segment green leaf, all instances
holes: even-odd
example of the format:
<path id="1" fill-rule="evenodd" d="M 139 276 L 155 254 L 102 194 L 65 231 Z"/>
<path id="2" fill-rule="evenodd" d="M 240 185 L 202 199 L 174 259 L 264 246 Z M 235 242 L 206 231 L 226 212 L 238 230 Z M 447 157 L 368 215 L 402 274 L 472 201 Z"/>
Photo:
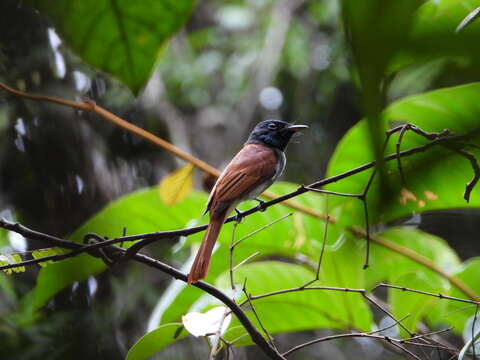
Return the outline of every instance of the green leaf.
<path id="1" fill-rule="evenodd" d="M 286 332 L 324 328 L 332 328 L 339 329 L 354 328 L 368 331 L 372 325 L 372 315 L 361 294 L 323 290 L 303 290 L 305 291 L 292 292 L 253 300 L 253 304 L 265 328 L 272 334 Z M 302 266 L 275 261 L 263 261 L 244 265 L 235 271 L 235 283 L 240 284 L 240 289 L 245 280 L 248 293 L 253 296 L 280 290 L 299 287 L 316 277 L 314 271 Z M 229 273 L 227 270 L 214 282 L 219 288 L 228 289 L 230 285 Z M 349 279 L 336 284 L 326 279 L 314 284 L 320 286 L 325 285 L 332 286 L 349 283 Z M 249 311 L 249 318 L 258 326 L 253 314 Z M 236 319 L 231 324 L 232 328 L 239 325 Z M 241 295 L 238 301 L 245 299 L 245 295 Z"/>
<path id="2" fill-rule="evenodd" d="M 58 0 L 54 2 L 49 1 L 32 0 L 28 1 L 43 14 L 50 18 L 59 34 L 82 59 L 97 68 L 113 75 L 122 81 L 136 94 L 143 87 L 150 76 L 160 50 L 164 43 L 176 32 L 180 29 L 189 17 L 194 5 L 195 0 L 147 0 L 139 1 L 117 0 Z"/>
<path id="3" fill-rule="evenodd" d="M 397 282 L 409 274 L 413 274 L 426 281 L 437 284 L 437 292 L 442 291 L 448 291 L 450 288 L 449 283 L 443 279 L 436 273 L 424 266 L 411 260 L 403 255 L 392 251 L 376 244 L 372 244 L 371 251 L 371 264 L 370 268 L 366 270 L 367 278 L 367 287 L 371 287 L 380 282 L 387 282 L 398 286 Z M 450 247 L 446 241 L 436 236 L 418 230 L 405 227 L 395 227 L 376 234 L 378 237 L 411 250 L 418 254 L 423 256 L 446 271 L 451 274 L 455 273 L 461 265 L 460 260 L 454 250 Z"/>
<path id="4" fill-rule="evenodd" d="M 176 341 L 183 339 L 189 335 L 183 328 L 182 323 L 170 323 L 158 327 L 158 328 L 146 334 L 139 339 L 129 350 L 126 357 L 126 360 L 140 360 L 147 359 L 169 345 Z"/>
<path id="5" fill-rule="evenodd" d="M 475 305 L 461 302 L 444 300 L 447 305 L 445 314 L 443 318 L 444 322 L 454 327 L 454 330 L 460 334 L 463 330 L 464 326 L 470 317 L 474 316 L 475 312 Z M 461 280 L 477 293 L 480 293 L 480 283 L 478 280 L 478 274 L 480 274 L 480 257 L 472 258 L 465 262 L 465 263 L 459 271 L 455 273 L 455 276 Z M 459 290 L 454 288 L 450 294 L 451 296 L 463 299 L 468 299 L 468 297 Z"/>
<path id="6" fill-rule="evenodd" d="M 457 27 L 467 15 L 478 6 L 478 1 L 474 0 L 466 0 L 462 1 L 454 0 L 428 0 L 418 10 L 413 18 L 412 31 L 407 43 L 403 47 L 397 58 L 392 62 L 390 70 L 393 71 L 401 67 L 415 63 L 421 62 L 442 56 L 458 57 L 465 56 L 470 59 L 479 58 L 480 52 L 477 45 L 480 34 L 480 27 L 478 23 L 473 23 L 458 34 L 455 31 Z"/>
<path id="7" fill-rule="evenodd" d="M 38 276 L 36 285 L 29 297 L 29 303 L 26 305 L 29 311 L 36 310 L 43 306 L 50 298 L 63 289 L 77 281 L 81 281 L 87 279 L 88 277 L 99 273 L 105 269 L 105 264 L 100 260 L 93 258 L 89 255 L 82 254 L 73 258 L 51 264 L 49 266 L 42 268 Z"/>
<path id="8" fill-rule="evenodd" d="M 0 228 L 0 249 L 4 250 L 10 247 L 10 243 L 8 239 L 8 231 L 2 228 Z"/>
<path id="9" fill-rule="evenodd" d="M 9 277 L 2 273 L 0 273 L 0 289 L 3 296 L 0 303 L 4 306 L 5 303 L 14 304 L 17 302 L 17 296 L 16 291 L 14 285 L 13 279 Z"/>
<path id="10" fill-rule="evenodd" d="M 360 2 L 353 0 L 342 0 L 343 19 L 348 29 L 351 45 L 361 78 L 363 86 L 370 86 L 369 82 L 380 81 L 387 66 L 393 55 L 401 49 L 402 45 L 407 41 L 415 12 L 422 3 L 416 0 L 402 0 L 391 2 L 387 2 L 380 0 L 365 0 Z"/>
<path id="11" fill-rule="evenodd" d="M 62 248 L 56 247 L 52 247 L 50 248 L 46 248 L 35 250 L 31 252 L 33 258 L 38 259 L 39 259 L 50 256 L 64 254 L 68 252 L 68 250 Z M 38 264 L 43 267 L 44 267 L 55 262 L 54 260 L 47 260 L 49 261 L 41 262 Z"/>
<path id="12" fill-rule="evenodd" d="M 12 253 L 8 254 L 1 254 L 0 257 L 0 266 L 3 265 L 9 265 L 18 263 L 23 261 L 22 260 L 21 255 L 17 253 Z M 24 272 L 25 270 L 25 266 L 19 266 L 17 267 L 11 268 L 3 270 L 3 272 L 9 275 L 16 273 Z"/>
<path id="13" fill-rule="evenodd" d="M 480 204 L 480 190 L 478 186 L 472 192 L 469 205 L 463 198 L 466 183 L 473 177 L 473 171 L 469 161 L 445 148 L 435 147 L 423 153 L 418 153 L 402 160 L 404 172 L 407 183 L 405 188 L 401 183 L 396 161 L 391 161 L 386 164 L 386 170 L 392 186 L 386 194 L 378 195 L 379 183 L 375 180 L 367 197 L 370 214 L 378 214 L 378 221 L 386 222 L 416 213 L 434 210 L 457 208 L 477 208 Z M 479 83 L 438 90 L 405 98 L 390 105 L 381 115 L 385 126 L 395 121 L 405 121 L 416 125 L 429 132 L 441 131 L 446 128 L 458 134 L 464 134 L 478 127 L 480 115 L 480 102 L 478 102 Z M 328 176 L 335 175 L 372 161 L 374 157 L 368 142 L 369 130 L 363 119 L 349 131 L 340 142 L 329 164 Z M 341 206 L 352 215 L 339 220 L 344 224 L 362 224 L 364 215 L 361 202 L 357 199 L 332 197 L 332 206 Z M 352 193 L 362 192 L 368 180 L 371 170 L 350 177 L 329 186 L 330 190 Z M 404 137 L 401 149 L 405 150 L 428 142 L 419 135 L 408 132 Z M 396 153 L 395 145 L 398 135 L 394 135 L 387 147 L 386 154 Z M 478 156 L 478 150 L 468 146 L 467 150 Z M 469 141 L 476 142 L 476 138 Z"/>
<path id="14" fill-rule="evenodd" d="M 165 204 L 169 205 L 173 205 L 184 200 L 187 195 L 192 191 L 193 185 L 193 170 L 194 168 L 192 164 L 188 164 L 167 175 L 161 182 L 159 186 L 159 192 L 162 199 Z"/>

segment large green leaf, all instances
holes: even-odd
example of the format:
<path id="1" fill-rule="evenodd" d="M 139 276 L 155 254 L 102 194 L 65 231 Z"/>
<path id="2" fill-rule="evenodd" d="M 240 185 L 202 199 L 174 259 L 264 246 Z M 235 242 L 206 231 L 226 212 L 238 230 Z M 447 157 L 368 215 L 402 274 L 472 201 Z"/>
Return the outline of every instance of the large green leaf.
<path id="1" fill-rule="evenodd" d="M 466 183 L 473 177 L 473 171 L 469 161 L 445 148 L 435 147 L 423 153 L 418 153 L 402 160 L 406 182 L 406 187 L 401 184 L 396 161 L 390 161 L 387 165 L 387 171 L 392 188 L 380 197 L 378 193 L 379 184 L 375 181 L 368 196 L 370 214 L 378 213 L 378 221 L 388 221 L 406 216 L 412 213 L 443 209 L 475 207 L 480 206 L 480 190 L 477 186 L 472 192 L 469 205 L 463 198 Z M 382 114 L 382 120 L 386 126 L 398 120 L 414 124 L 427 131 L 441 131 L 446 128 L 458 134 L 466 133 L 480 126 L 480 103 L 478 99 L 480 84 L 472 84 L 439 90 L 406 98 L 391 104 Z M 374 156 L 367 139 L 369 133 L 366 123 L 362 120 L 345 135 L 336 150 L 329 164 L 328 175 L 336 175 L 373 160 Z M 330 190 L 351 193 L 360 193 L 367 182 L 371 170 L 347 178 L 329 187 Z M 343 223 L 358 224 L 363 222 L 363 212 L 361 202 L 355 198 L 332 198 L 332 203 L 343 206 L 351 216 L 343 218 Z M 402 145 L 403 150 L 426 143 L 428 141 L 417 134 L 406 133 Z M 386 154 L 396 153 L 395 144 L 398 135 L 394 135 L 387 147 Z M 467 150 L 478 156 L 478 150 L 467 146 Z"/>
<path id="2" fill-rule="evenodd" d="M 406 43 L 400 50 L 397 57 L 391 64 L 390 70 L 395 70 L 403 66 L 408 65 L 443 56 L 455 57 L 466 56 L 470 59 L 479 59 L 480 53 L 477 43 L 480 36 L 480 25 L 474 22 L 460 33 L 455 33 L 455 29 L 466 16 L 473 10 L 478 7 L 478 1 L 474 0 L 429 0 L 422 5 L 415 14 L 413 21 L 411 35 Z"/>
<path id="3" fill-rule="evenodd" d="M 151 73 L 161 47 L 186 21 L 190 16 L 195 0 L 146 0 L 140 1 L 118 0 L 64 0 L 50 1 L 30 0 L 34 7 L 51 19 L 61 36 L 83 60 L 99 69 L 112 74 L 123 82 L 136 93 L 144 86 Z"/>
<path id="4" fill-rule="evenodd" d="M 330 328 L 345 329 L 352 328 L 361 329 L 367 331 L 372 327 L 372 315 L 361 294 L 322 290 L 307 290 L 276 295 L 254 300 L 253 304 L 259 315 L 263 325 L 271 334 L 321 328 Z M 314 271 L 302 266 L 275 261 L 262 261 L 240 267 L 235 273 L 235 281 L 241 289 L 245 280 L 248 293 L 253 296 L 290 288 L 296 288 L 313 279 L 315 275 Z M 224 272 L 216 281 L 217 286 L 224 289 L 228 289 L 230 285 L 229 272 Z M 326 279 L 314 284 L 320 286 L 325 285 L 336 286 Z M 238 321 L 232 321 L 231 327 L 238 326 Z M 246 299 L 244 295 L 240 294 L 238 301 Z M 258 326 L 253 314 L 248 315 Z"/>
<path id="5" fill-rule="evenodd" d="M 408 275 L 417 275 L 426 281 L 437 284 L 438 287 L 437 291 L 450 291 L 450 284 L 433 271 L 398 253 L 396 253 L 377 244 L 372 244 L 371 253 L 371 264 L 370 268 L 366 270 L 367 278 L 367 288 L 371 287 L 380 282 L 387 282 L 391 284 L 399 285 L 398 281 Z M 461 262 L 454 250 L 442 239 L 436 236 L 418 230 L 405 227 L 394 227 L 375 235 L 392 243 L 414 251 L 416 253 L 426 258 L 450 274 L 454 274 L 459 269 Z"/>
<path id="6" fill-rule="evenodd" d="M 92 232 L 111 238 L 122 235 L 124 226 L 130 234 L 168 230 L 185 227 L 188 221 L 199 216 L 206 198 L 204 194 L 194 192 L 189 196 L 188 200 L 169 208 L 160 200 L 157 187 L 146 190 L 142 190 L 128 195 L 110 204 L 79 228 L 69 239 L 80 242 L 85 234 Z M 37 309 L 45 304 L 48 299 L 67 286 L 74 282 L 83 280 L 104 270 L 106 265 L 100 260 L 87 255 L 81 255 L 74 258 L 52 264 L 41 270 L 33 294 L 33 309 Z"/>

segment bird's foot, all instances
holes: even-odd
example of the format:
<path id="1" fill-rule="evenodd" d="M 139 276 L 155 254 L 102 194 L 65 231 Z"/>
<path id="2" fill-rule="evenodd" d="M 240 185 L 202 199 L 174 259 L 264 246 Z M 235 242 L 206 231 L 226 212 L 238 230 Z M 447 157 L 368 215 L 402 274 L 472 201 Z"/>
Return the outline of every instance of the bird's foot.
<path id="1" fill-rule="evenodd" d="M 244 216 L 244 212 L 242 212 L 236 208 L 235 207 L 235 211 L 237 215 L 236 214 L 236 218 L 235 220 L 237 224 L 240 224 L 242 221 Z"/>
<path id="2" fill-rule="evenodd" d="M 264 201 L 260 199 L 256 198 L 253 200 L 255 200 L 259 203 L 257 207 L 258 210 L 262 212 L 264 212 L 266 210 L 265 201 Z"/>

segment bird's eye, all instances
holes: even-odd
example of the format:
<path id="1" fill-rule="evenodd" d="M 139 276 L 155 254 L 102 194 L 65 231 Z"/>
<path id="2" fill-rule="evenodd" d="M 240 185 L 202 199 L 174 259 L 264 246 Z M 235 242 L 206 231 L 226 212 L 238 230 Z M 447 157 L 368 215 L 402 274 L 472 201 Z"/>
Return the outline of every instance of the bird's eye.
<path id="1" fill-rule="evenodd" d="M 268 124 L 268 128 L 272 130 L 275 130 L 277 127 L 277 125 L 273 123 L 269 123 L 271 124 Z"/>

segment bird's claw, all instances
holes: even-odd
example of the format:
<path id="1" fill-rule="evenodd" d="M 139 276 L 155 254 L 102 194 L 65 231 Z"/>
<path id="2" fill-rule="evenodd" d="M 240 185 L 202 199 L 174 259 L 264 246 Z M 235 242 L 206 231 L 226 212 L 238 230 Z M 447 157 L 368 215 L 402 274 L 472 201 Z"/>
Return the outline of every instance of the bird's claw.
<path id="1" fill-rule="evenodd" d="M 265 201 L 264 201 L 260 199 L 256 198 L 253 200 L 255 200 L 259 203 L 257 207 L 260 212 L 264 212 L 266 210 Z"/>
<path id="2" fill-rule="evenodd" d="M 235 211 L 237 215 L 236 216 L 235 220 L 237 224 L 240 224 L 242 222 L 244 215 L 244 213 L 242 212 L 236 208 L 235 207 Z"/>

